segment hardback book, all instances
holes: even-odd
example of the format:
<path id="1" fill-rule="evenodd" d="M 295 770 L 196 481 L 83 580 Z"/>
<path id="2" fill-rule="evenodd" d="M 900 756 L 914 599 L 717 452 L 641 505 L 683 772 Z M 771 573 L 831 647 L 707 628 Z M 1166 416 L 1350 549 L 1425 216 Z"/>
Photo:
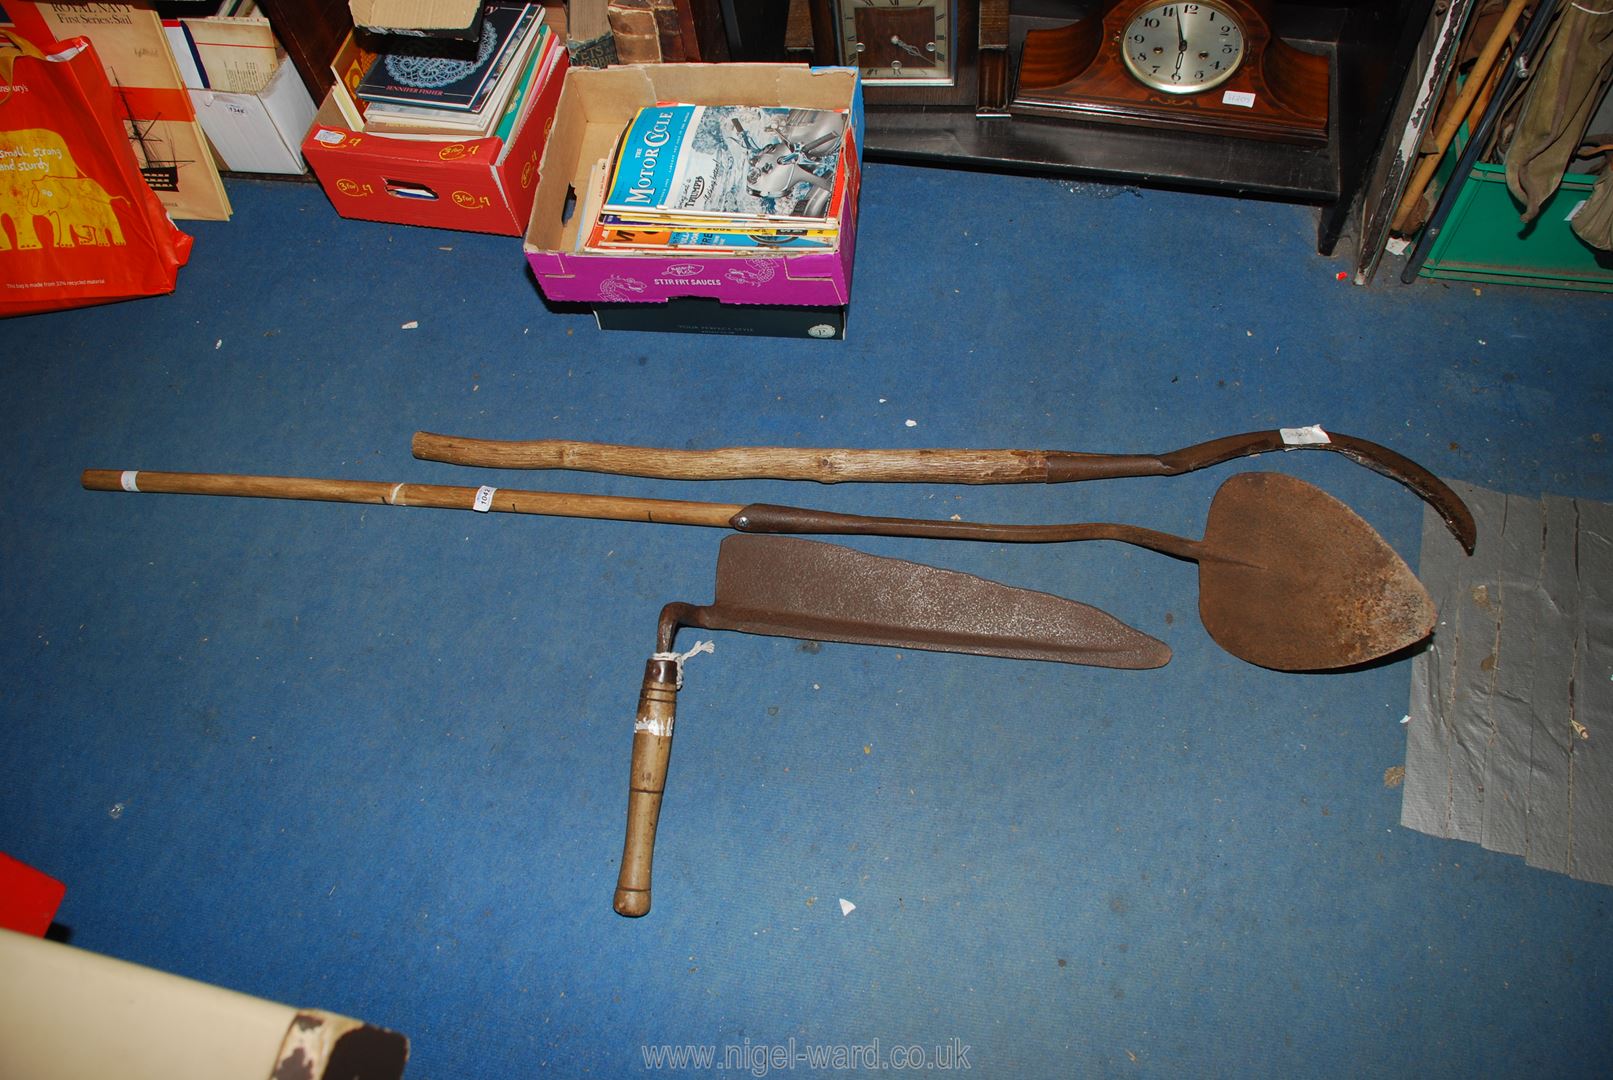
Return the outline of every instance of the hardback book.
<path id="1" fill-rule="evenodd" d="M 695 32 L 693 12 L 687 0 L 607 0 L 605 11 L 615 43 L 618 64 L 688 62 L 701 60 Z"/>
<path id="2" fill-rule="evenodd" d="M 278 67 L 278 44 L 267 18 L 259 16 L 233 16 L 229 17 L 183 18 L 181 22 L 187 32 L 209 87 L 215 90 L 256 94 L 266 87 Z"/>
<path id="3" fill-rule="evenodd" d="M 541 16 L 542 8 L 539 4 L 494 2 L 485 6 L 481 35 L 469 50 L 432 41 L 378 56 L 358 86 L 356 96 L 373 103 L 386 103 L 451 110 L 471 111 L 483 106 L 512 57 Z"/>
<path id="4" fill-rule="evenodd" d="M 365 115 L 365 131 L 377 134 L 441 135 L 450 138 L 480 138 L 493 134 L 515 97 L 522 78 L 533 78 L 535 71 L 530 61 L 536 59 L 539 49 L 547 39 L 541 31 L 527 35 L 511 54 L 493 89 L 486 95 L 481 105 L 473 110 L 455 110 L 381 102 L 371 102 Z"/>
<path id="5" fill-rule="evenodd" d="M 190 31 L 183 21 L 177 18 L 164 18 L 161 23 L 185 87 L 189 89 L 210 89 L 205 68 L 198 53 Z M 0 21 L 3 21 L 3 8 L 0 8 Z"/>
<path id="6" fill-rule="evenodd" d="M 546 25 L 539 28 L 539 36 L 509 102 L 504 109 L 494 134 L 508 144 L 514 130 L 523 122 L 528 102 L 535 88 L 544 85 L 558 62 L 563 45 Z"/>
<path id="7" fill-rule="evenodd" d="M 352 131 L 364 131 L 363 116 L 369 104 L 356 96 L 356 90 L 367 72 L 379 55 L 360 41 L 356 30 L 349 30 L 330 63 L 330 69 L 335 79 L 332 88 L 332 96 L 343 116 L 344 121 Z"/>
<path id="8" fill-rule="evenodd" d="M 734 218 L 763 222 L 790 219 L 830 220 L 846 181 L 841 161 L 846 131 L 846 115 L 840 111 L 761 106 L 666 104 L 642 108 L 624 133 L 602 209 L 629 215 L 642 222 L 645 213 L 668 214 L 681 219 Z"/>

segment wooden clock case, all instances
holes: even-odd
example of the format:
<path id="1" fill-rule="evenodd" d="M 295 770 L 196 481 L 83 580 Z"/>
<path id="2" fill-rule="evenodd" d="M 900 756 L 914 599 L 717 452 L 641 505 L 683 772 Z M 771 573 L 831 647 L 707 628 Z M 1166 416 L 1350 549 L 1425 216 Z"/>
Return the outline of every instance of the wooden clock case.
<path id="1" fill-rule="evenodd" d="M 1144 85 L 1128 71 L 1120 55 L 1126 29 L 1139 9 L 1150 6 L 1157 0 L 1113 0 L 1100 17 L 1089 16 L 1060 27 L 1029 30 L 1025 35 L 1011 112 L 1245 138 L 1298 142 L 1327 142 L 1330 60 L 1325 56 L 1301 51 L 1272 35 L 1267 5 L 1261 0 L 1205 0 L 1206 4 L 1235 17 L 1244 34 L 1243 61 L 1231 78 L 1212 89 L 1196 94 L 1169 94 Z"/>
<path id="2" fill-rule="evenodd" d="M 1010 0 L 953 0 L 952 33 L 953 81 L 951 86 L 904 85 L 898 81 L 864 83 L 864 101 L 869 106 L 902 105 L 957 108 L 989 113 L 1001 113 L 1007 102 L 1009 76 L 1008 43 Z M 815 62 L 827 64 L 846 63 L 837 52 L 839 7 L 852 5 L 855 0 L 808 0 L 813 38 L 817 44 Z"/>

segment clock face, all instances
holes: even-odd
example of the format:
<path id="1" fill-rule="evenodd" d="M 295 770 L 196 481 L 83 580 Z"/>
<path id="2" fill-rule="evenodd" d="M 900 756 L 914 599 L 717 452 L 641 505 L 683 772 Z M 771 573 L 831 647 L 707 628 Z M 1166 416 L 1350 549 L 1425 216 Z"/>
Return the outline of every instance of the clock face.
<path id="1" fill-rule="evenodd" d="M 1211 3 L 1153 3 L 1138 10 L 1125 28 L 1120 43 L 1126 68 L 1143 84 L 1166 93 L 1184 95 L 1200 93 L 1221 84 L 1234 74 L 1244 57 L 1244 30 L 1232 15 Z"/>
<path id="2" fill-rule="evenodd" d="M 864 82 L 937 86 L 953 85 L 953 0 L 838 0 L 838 28 L 843 62 L 859 68 Z"/>

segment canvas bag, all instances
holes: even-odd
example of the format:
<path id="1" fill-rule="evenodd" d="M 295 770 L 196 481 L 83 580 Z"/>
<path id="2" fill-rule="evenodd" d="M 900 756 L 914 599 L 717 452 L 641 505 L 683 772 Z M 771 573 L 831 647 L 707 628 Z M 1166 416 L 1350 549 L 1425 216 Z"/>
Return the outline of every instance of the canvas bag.
<path id="1" fill-rule="evenodd" d="M 1511 143 L 1506 152 L 1506 181 L 1513 196 L 1525 207 L 1520 219 L 1526 223 L 1537 217 L 1544 202 L 1555 193 L 1579 146 L 1600 100 L 1613 77 L 1613 0 L 1597 0 L 1585 4 L 1573 3 L 1560 10 L 1531 76 Z"/>
<path id="2" fill-rule="evenodd" d="M 124 114 L 88 41 L 80 37 L 56 43 L 48 55 L 17 34 L 0 28 L 0 317 L 52 310 L 172 292 L 179 267 L 187 261 L 193 240 L 175 227 L 141 175 L 120 118 Z"/>

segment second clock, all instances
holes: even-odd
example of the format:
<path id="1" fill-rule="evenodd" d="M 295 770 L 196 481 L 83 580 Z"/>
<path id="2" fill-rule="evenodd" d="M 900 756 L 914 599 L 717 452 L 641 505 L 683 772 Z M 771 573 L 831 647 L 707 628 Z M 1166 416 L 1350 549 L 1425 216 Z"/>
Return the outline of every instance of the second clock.
<path id="1" fill-rule="evenodd" d="M 952 0 L 842 0 L 837 4 L 837 23 L 841 54 L 846 63 L 860 68 L 863 81 L 868 85 L 887 84 L 951 86 L 955 80 L 953 40 L 955 19 Z"/>
<path id="2" fill-rule="evenodd" d="M 873 105 L 907 105 L 973 109 L 1000 114 L 1007 98 L 1008 0 L 808 0 L 818 41 L 818 63 L 838 62 L 860 68 L 866 102 Z M 833 35 L 825 49 L 825 29 Z"/>

